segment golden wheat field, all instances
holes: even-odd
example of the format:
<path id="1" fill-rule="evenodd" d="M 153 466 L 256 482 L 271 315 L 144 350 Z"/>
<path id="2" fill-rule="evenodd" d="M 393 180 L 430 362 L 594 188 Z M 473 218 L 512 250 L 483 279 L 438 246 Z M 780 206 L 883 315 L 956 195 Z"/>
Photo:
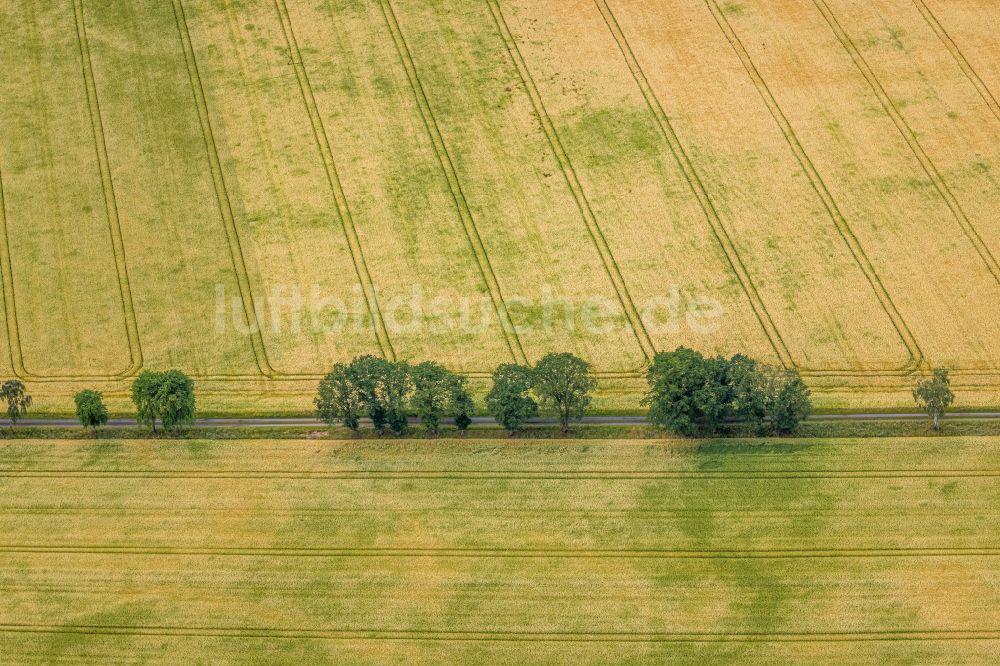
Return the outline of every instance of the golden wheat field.
<path id="1" fill-rule="evenodd" d="M 0 270 L 3 280 L 0 374 L 25 378 L 39 411 L 67 411 L 69 395 L 83 386 L 101 388 L 122 405 L 129 378 L 143 368 L 179 367 L 197 379 L 201 407 L 217 412 L 305 412 L 317 378 L 332 364 L 365 352 L 412 360 L 435 359 L 479 379 L 503 361 L 531 362 L 550 350 L 573 351 L 590 361 L 602 380 L 599 409 L 635 408 L 644 365 L 654 352 L 684 344 L 710 353 L 744 353 L 801 370 L 821 407 L 905 405 L 915 376 L 931 367 L 949 367 L 963 406 L 984 406 L 1000 392 L 1000 10 L 989 0 L 266 0 L 0 0 Z"/>
<path id="2" fill-rule="evenodd" d="M 1000 522 L 1000 440 L 994 437 L 760 440 L 418 440 L 102 441 L 16 440 L 0 445 L 0 553 L 0 650 L 4 663 L 447 664 L 541 663 L 548 664 L 993 664 L 1000 642 L 996 612 L 1000 599 Z"/>

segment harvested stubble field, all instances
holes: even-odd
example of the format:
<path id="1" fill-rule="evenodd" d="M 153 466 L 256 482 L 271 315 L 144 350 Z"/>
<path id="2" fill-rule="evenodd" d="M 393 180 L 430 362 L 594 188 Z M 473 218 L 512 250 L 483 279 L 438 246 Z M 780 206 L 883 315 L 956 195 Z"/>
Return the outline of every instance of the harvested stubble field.
<path id="1" fill-rule="evenodd" d="M 1000 522 L 1000 438 L 879 439 L 875 440 L 557 441 L 147 441 L 107 442 L 11 441 L 0 448 L 0 652 L 6 661 L 51 663 L 79 660 L 109 663 L 327 663 L 664 663 L 832 663 L 989 663 L 1000 648 Z"/>
<path id="2" fill-rule="evenodd" d="M 304 411 L 318 375 L 333 363 L 363 352 L 416 360 L 433 358 L 478 377 L 505 360 L 533 361 L 549 350 L 570 350 L 587 358 L 603 376 L 602 409 L 634 408 L 640 370 L 653 351 L 685 344 L 709 352 L 741 352 L 803 370 L 822 406 L 899 406 L 918 369 L 949 366 L 967 407 L 988 404 L 1000 383 L 1000 181 L 1000 51 L 998 13 L 990 0 L 550 0 L 370 0 L 0 0 L 0 267 L 3 279 L 0 373 L 30 381 L 40 410 L 65 411 L 72 391 L 89 384 L 122 399 L 128 379 L 143 367 L 177 366 L 199 378 L 201 405 L 219 412 Z M 597 299 L 603 327 L 565 326 L 559 316 Z M 413 322 L 414 284 L 434 315 Z"/>

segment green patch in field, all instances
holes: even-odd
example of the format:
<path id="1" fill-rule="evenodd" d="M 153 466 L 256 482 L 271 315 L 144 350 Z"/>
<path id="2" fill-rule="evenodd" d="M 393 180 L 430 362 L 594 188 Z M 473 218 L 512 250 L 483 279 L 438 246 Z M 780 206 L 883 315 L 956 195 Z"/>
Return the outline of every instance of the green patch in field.
<path id="1" fill-rule="evenodd" d="M 587 107 L 560 130 L 560 136 L 570 153 L 576 155 L 581 167 L 612 167 L 619 168 L 623 161 L 628 162 L 635 160 L 658 160 L 663 157 L 665 149 L 663 139 L 652 116 L 646 111 L 628 106 L 592 109 Z"/>
<path id="2" fill-rule="evenodd" d="M 215 457 L 215 451 L 218 447 L 211 442 L 207 442 L 202 440 L 195 440 L 197 441 L 188 442 L 186 447 L 188 453 L 192 459 L 201 460 L 209 460 Z"/>
<path id="3" fill-rule="evenodd" d="M 734 0 L 728 0 L 722 4 L 721 8 L 723 13 L 729 16 L 738 17 L 743 15 L 748 11 L 747 6 Z"/>
<path id="4" fill-rule="evenodd" d="M 973 172 L 980 174 L 985 174 L 990 173 L 992 169 L 990 164 L 986 162 L 982 161 L 977 161 L 972 163 L 971 168 Z"/>
<path id="5" fill-rule="evenodd" d="M 80 451 L 85 454 L 85 458 L 81 464 L 82 467 L 102 466 L 114 461 L 125 449 L 125 444 L 121 442 L 115 442 L 104 441 L 91 444 L 87 444 L 80 447 Z"/>
<path id="6" fill-rule="evenodd" d="M 945 497 L 951 497 L 955 495 L 957 491 L 960 483 L 956 480 L 941 485 L 940 490 L 940 494 Z"/>
<path id="7" fill-rule="evenodd" d="M 791 441 L 753 440 L 746 441 L 732 440 L 709 440 L 699 444 L 695 450 L 696 455 L 729 456 L 736 454 L 769 455 L 777 455 L 786 456 L 790 454 L 803 453 L 810 451 L 816 444 L 811 443 Z"/>

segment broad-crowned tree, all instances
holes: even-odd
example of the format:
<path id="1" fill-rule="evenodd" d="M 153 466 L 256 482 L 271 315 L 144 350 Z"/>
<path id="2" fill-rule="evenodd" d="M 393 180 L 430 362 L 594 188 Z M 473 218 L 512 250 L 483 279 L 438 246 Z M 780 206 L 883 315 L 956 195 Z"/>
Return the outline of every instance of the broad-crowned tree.
<path id="1" fill-rule="evenodd" d="M 339 363 L 334 365 L 330 372 L 319 382 L 318 395 L 314 400 L 318 417 L 327 424 L 333 425 L 339 422 L 351 430 L 354 435 L 358 434 L 360 417 L 364 412 L 365 404 L 362 398 L 362 393 L 355 378 L 351 367 L 343 363 Z"/>
<path id="2" fill-rule="evenodd" d="M 455 396 L 455 386 L 458 382 L 457 376 L 439 364 L 431 361 L 426 361 L 413 366 L 411 373 L 413 384 L 413 394 L 411 400 L 411 407 L 429 434 L 438 435 L 440 419 L 451 412 Z"/>
<path id="3" fill-rule="evenodd" d="M 94 390 L 86 389 L 75 394 L 74 399 L 76 407 L 76 416 L 83 427 L 94 430 L 98 427 L 107 424 L 109 416 L 101 392 Z"/>
<path id="4" fill-rule="evenodd" d="M 728 407 L 730 391 L 726 383 L 726 360 L 721 358 L 705 358 L 700 352 L 680 346 L 676 351 L 657 353 L 646 375 L 650 388 L 642 403 L 649 406 L 648 421 L 684 436 L 707 435 L 715 433 Z"/>
<path id="5" fill-rule="evenodd" d="M 491 416 L 512 435 L 529 419 L 538 414 L 538 404 L 530 394 L 533 380 L 533 374 L 531 368 L 515 364 L 502 364 L 493 372 L 493 384 L 486 396 L 486 407 Z"/>
<path id="6" fill-rule="evenodd" d="M 595 378 L 590 375 L 590 364 L 570 353 L 548 353 L 533 368 L 533 389 L 540 398 L 543 406 L 551 405 L 556 412 L 563 432 L 568 432 L 570 419 L 581 419 L 592 399 L 591 394 L 597 383 Z"/>
<path id="7" fill-rule="evenodd" d="M 172 431 L 181 425 L 193 422 L 195 415 L 195 403 L 194 384 L 192 379 L 179 370 L 173 369 L 161 372 L 145 370 L 133 381 L 131 392 L 132 399 L 137 411 L 137 422 L 149 425 L 156 431 L 156 419 L 160 420 L 165 430 Z"/>

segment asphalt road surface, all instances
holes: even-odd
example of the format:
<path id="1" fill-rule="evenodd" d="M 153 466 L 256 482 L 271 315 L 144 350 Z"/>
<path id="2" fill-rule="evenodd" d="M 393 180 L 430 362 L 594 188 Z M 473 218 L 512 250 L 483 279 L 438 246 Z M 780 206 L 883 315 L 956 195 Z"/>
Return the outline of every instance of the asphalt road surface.
<path id="1" fill-rule="evenodd" d="M 199 418 L 194 423 L 194 427 L 235 427 L 258 428 L 291 427 L 307 427 L 326 428 L 326 424 L 314 418 Z M 925 414 L 915 413 L 848 413 L 844 414 L 822 414 L 810 416 L 809 421 L 858 421 L 881 420 L 924 419 L 928 418 Z M 586 416 L 579 422 L 585 425 L 633 426 L 647 424 L 644 416 L 607 415 L 609 416 Z M 23 419 L 18 422 L 18 428 L 26 427 L 30 428 L 79 427 L 79 423 L 74 419 Z M 956 412 L 948 415 L 948 419 L 1000 419 L 1000 412 Z M 107 427 L 128 428 L 137 426 L 135 419 L 113 419 L 108 422 Z M 553 425 L 557 423 L 555 418 L 540 417 L 529 420 L 529 424 L 542 425 Z M 474 417 L 473 425 L 495 425 L 495 421 L 489 417 Z M 9 420 L 2 419 L 0 425 L 9 426 Z M 420 421 L 411 418 L 410 422 L 416 425 Z M 451 419 L 442 419 L 442 423 L 448 423 Z M 363 423 L 368 421 L 362 418 Z"/>

